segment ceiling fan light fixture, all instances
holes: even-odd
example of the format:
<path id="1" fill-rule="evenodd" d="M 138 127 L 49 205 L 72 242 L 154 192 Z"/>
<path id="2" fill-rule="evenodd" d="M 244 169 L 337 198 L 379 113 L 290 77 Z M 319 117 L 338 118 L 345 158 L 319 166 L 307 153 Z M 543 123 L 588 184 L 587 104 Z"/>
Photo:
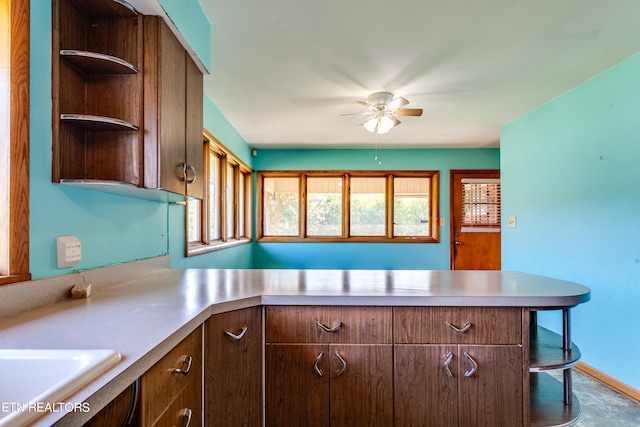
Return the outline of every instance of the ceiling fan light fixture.
<path id="1" fill-rule="evenodd" d="M 367 131 L 372 132 L 370 133 L 375 133 L 378 123 L 378 119 L 374 117 L 372 117 L 365 121 L 363 125 Z"/>
<path id="2" fill-rule="evenodd" d="M 385 134 L 391 130 L 396 124 L 397 123 L 393 121 L 390 116 L 384 116 L 378 119 L 377 133 L 380 134 Z"/>

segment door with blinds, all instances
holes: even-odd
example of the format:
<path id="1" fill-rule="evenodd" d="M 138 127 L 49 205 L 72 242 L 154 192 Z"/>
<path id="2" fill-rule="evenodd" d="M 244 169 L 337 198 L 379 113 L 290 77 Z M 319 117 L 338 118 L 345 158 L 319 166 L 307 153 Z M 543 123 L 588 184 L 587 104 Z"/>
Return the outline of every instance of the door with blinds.
<path id="1" fill-rule="evenodd" d="M 451 200 L 450 205 L 451 231 L 451 270 L 499 270 L 501 266 L 501 224 L 500 201 L 500 170 L 457 170 L 450 173 Z"/>

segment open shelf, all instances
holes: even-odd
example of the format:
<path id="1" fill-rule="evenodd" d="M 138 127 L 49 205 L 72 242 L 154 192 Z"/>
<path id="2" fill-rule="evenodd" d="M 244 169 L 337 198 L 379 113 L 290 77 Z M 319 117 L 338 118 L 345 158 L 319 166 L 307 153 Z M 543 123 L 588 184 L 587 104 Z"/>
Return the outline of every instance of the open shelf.
<path id="1" fill-rule="evenodd" d="M 542 327 L 538 326 L 531 329 L 530 340 L 530 372 L 537 372 L 570 368 L 576 365 L 581 357 L 581 353 L 578 347 L 573 343 L 571 343 L 571 350 L 567 352 L 563 352 L 563 340 L 562 336 Z"/>
<path id="2" fill-rule="evenodd" d="M 86 74 L 137 74 L 138 70 L 130 63 L 122 59 L 112 56 L 104 54 L 79 50 L 66 49 L 59 52 L 62 59 L 76 67 Z"/>
<path id="3" fill-rule="evenodd" d="M 70 124 L 87 131 L 138 131 L 138 126 L 123 120 L 108 117 L 80 114 L 61 114 L 60 117 L 61 122 Z"/>
<path id="4" fill-rule="evenodd" d="M 173 193 L 160 189 L 151 189 L 141 188 L 129 183 L 116 181 L 102 180 L 78 179 L 62 179 L 59 183 L 66 186 L 112 194 L 165 203 L 171 203 L 184 204 L 187 198 L 183 195 Z"/>
<path id="5" fill-rule="evenodd" d="M 532 373 L 530 378 L 531 394 L 531 427 L 549 427 L 570 426 L 576 423 L 579 419 L 582 413 L 581 406 L 575 394 L 572 394 L 572 405 L 565 404 L 563 398 L 563 384 L 546 373 Z"/>

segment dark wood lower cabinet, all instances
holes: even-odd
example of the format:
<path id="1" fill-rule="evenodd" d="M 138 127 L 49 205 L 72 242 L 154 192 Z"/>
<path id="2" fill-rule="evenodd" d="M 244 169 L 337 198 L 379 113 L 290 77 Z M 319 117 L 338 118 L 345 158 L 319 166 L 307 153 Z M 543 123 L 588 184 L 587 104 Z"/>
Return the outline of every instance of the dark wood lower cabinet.
<path id="1" fill-rule="evenodd" d="M 262 427 L 262 368 L 263 364 L 262 315 L 261 307 L 254 307 L 211 316 L 205 323 L 204 336 L 205 404 L 205 426 L 251 427 Z"/>
<path id="2" fill-rule="evenodd" d="M 470 427 L 499 426 L 507 427 L 528 425 L 528 420 L 524 421 L 523 402 L 523 349 L 518 346 L 469 345 L 465 346 L 447 345 L 397 345 L 395 353 L 395 426 L 430 426 L 437 427 L 460 426 Z"/>
<path id="3" fill-rule="evenodd" d="M 266 350 L 266 426 L 375 426 L 386 427 L 393 424 L 393 346 L 386 344 L 268 344 Z"/>

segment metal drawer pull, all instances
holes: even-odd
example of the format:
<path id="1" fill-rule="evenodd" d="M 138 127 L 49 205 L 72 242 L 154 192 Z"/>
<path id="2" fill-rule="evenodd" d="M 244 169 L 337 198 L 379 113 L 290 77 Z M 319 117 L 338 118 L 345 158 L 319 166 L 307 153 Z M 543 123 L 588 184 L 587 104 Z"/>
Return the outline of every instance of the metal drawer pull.
<path id="1" fill-rule="evenodd" d="M 319 367 L 318 365 L 320 360 L 323 356 L 323 351 L 321 351 L 315 360 L 313 367 L 317 374 L 321 377 L 323 376 L 323 372 Z"/>
<path id="2" fill-rule="evenodd" d="M 463 325 L 463 328 L 458 328 L 454 325 L 449 322 L 445 322 L 447 326 L 454 330 L 456 332 L 460 333 L 464 333 L 473 325 L 469 322 L 465 322 Z"/>
<path id="3" fill-rule="evenodd" d="M 449 377 L 453 377 L 453 373 L 450 371 L 449 366 L 451 364 L 453 357 L 453 356 L 452 352 L 448 352 L 446 356 L 447 356 L 447 358 L 443 366 L 445 371 Z"/>
<path id="4" fill-rule="evenodd" d="M 189 171 L 193 173 L 192 174 L 193 178 L 189 179 L 186 178 L 187 177 L 186 170 L 185 172 L 185 179 L 187 184 L 192 184 L 196 181 L 197 177 L 197 173 L 196 168 L 192 165 L 188 165 L 185 169 Z"/>
<path id="5" fill-rule="evenodd" d="M 476 361 L 466 352 L 464 352 L 465 359 L 466 357 L 472 365 L 472 366 L 471 370 L 465 372 L 464 375 L 466 377 L 470 377 L 477 371 L 478 365 Z"/>
<path id="6" fill-rule="evenodd" d="M 341 356 L 337 350 L 336 349 L 335 354 L 336 356 L 342 364 L 342 367 L 336 371 L 336 376 L 340 376 L 346 369 L 347 365 L 345 361 Z"/>
<path id="7" fill-rule="evenodd" d="M 187 166 L 186 163 L 179 163 L 176 167 L 176 174 L 180 182 L 185 182 L 187 173 L 186 170 Z"/>
<path id="8" fill-rule="evenodd" d="M 184 423 L 181 427 L 189 427 L 191 422 L 193 413 L 191 409 L 187 408 L 184 408 L 180 413 L 179 417 L 186 421 Z"/>
<path id="9" fill-rule="evenodd" d="M 232 338 L 236 340 L 241 340 L 246 333 L 248 328 L 245 324 L 241 329 L 241 331 L 238 335 L 231 333 L 233 332 L 225 331 L 225 334 Z"/>
<path id="10" fill-rule="evenodd" d="M 180 358 L 180 362 L 179 360 L 181 366 L 185 366 L 186 364 L 186 369 L 183 370 L 179 368 L 172 368 L 171 371 L 173 373 L 177 373 L 182 374 L 186 376 L 189 372 L 191 368 L 192 362 L 192 356 L 190 355 L 184 355 Z"/>
<path id="11" fill-rule="evenodd" d="M 331 333 L 336 331 L 341 327 L 342 323 L 341 321 L 336 321 L 333 326 L 334 327 L 330 328 L 323 324 L 322 322 L 318 321 L 316 322 L 317 326 L 318 326 L 326 332 L 327 332 Z"/>

